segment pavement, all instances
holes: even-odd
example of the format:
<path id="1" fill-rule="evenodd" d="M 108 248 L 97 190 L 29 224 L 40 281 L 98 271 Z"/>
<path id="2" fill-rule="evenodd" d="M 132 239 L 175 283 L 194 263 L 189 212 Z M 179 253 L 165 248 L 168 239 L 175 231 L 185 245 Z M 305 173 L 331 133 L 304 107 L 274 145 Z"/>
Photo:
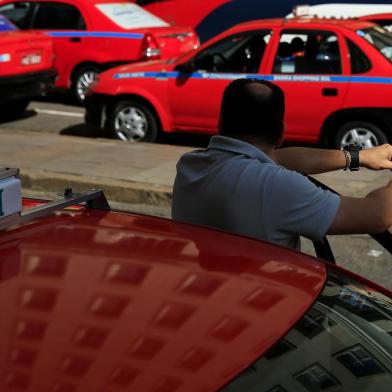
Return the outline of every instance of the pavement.
<path id="1" fill-rule="evenodd" d="M 102 188 L 109 199 L 120 203 L 139 204 L 164 207 L 170 207 L 172 187 L 175 175 L 176 162 L 182 154 L 193 149 L 189 147 L 142 143 L 128 144 L 120 141 L 107 139 L 91 139 L 54 134 L 38 133 L 1 129 L 0 136 L 0 166 L 20 167 L 23 186 L 25 190 L 59 192 L 70 185 L 76 192 L 93 188 Z M 392 177 L 390 172 L 375 172 L 362 169 L 356 173 L 340 171 L 314 176 L 319 180 L 347 196 L 364 196 L 371 190 L 387 183 Z"/>
<path id="2" fill-rule="evenodd" d="M 119 141 L 107 139 L 90 139 L 52 134 L 36 133 L 2 129 L 0 133 L 0 166 L 16 167 L 20 169 L 23 187 L 26 190 L 52 192 L 60 192 L 66 187 L 70 186 L 76 191 L 81 191 L 93 188 L 102 188 L 109 199 L 120 203 L 139 204 L 144 204 L 161 207 L 170 207 L 172 187 L 175 174 L 175 165 L 178 158 L 191 148 L 165 145 L 138 143 L 134 144 L 127 144 Z"/>

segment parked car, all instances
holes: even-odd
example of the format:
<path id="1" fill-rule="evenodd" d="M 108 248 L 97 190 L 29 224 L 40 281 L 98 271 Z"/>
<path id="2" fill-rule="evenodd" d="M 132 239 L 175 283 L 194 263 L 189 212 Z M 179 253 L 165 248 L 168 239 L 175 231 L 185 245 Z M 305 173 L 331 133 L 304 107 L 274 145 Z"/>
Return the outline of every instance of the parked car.
<path id="1" fill-rule="evenodd" d="M 18 171 L 0 170 L 0 204 L 3 215 L 0 221 L 0 302 L 2 311 L 0 341 L 2 355 L 0 384 L 2 392 L 18 390 L 39 391 L 139 391 L 214 392 L 287 391 L 294 392 L 332 390 L 336 392 L 351 391 L 387 392 L 392 379 L 392 292 L 335 265 L 297 252 L 263 242 L 161 218 L 111 211 L 102 191 L 96 190 L 76 195 L 68 190 L 66 197 L 49 203 L 38 200 L 21 199 Z"/>
<path id="2" fill-rule="evenodd" d="M 155 141 L 159 132 L 201 132 L 209 134 L 216 134 L 222 93 L 231 80 L 246 77 L 273 81 L 284 90 L 286 98 L 286 140 L 291 141 L 327 144 L 339 148 L 348 143 L 357 143 L 367 148 L 384 143 L 391 139 L 392 108 L 387 98 L 392 92 L 391 78 L 392 74 L 392 37 L 383 29 L 368 22 L 301 19 L 284 20 L 276 19 L 256 21 L 238 25 L 206 43 L 198 50 L 174 60 L 118 67 L 101 74 L 87 101 L 86 122 L 99 127 L 107 134 L 126 141 Z"/>
<path id="3" fill-rule="evenodd" d="M 201 41 L 204 42 L 216 36 L 225 30 L 243 22 L 257 19 L 274 18 L 284 17 L 292 12 L 293 8 L 298 6 L 298 4 L 304 4 L 312 10 L 312 14 L 318 17 L 355 17 L 375 13 L 391 12 L 392 4 L 390 0 L 384 0 L 378 4 L 371 3 L 369 0 L 335 0 L 329 4 L 320 4 L 320 0 L 309 0 L 302 2 L 295 0 L 215 0 L 211 1 L 197 0 L 134 0 L 139 4 L 152 11 L 158 16 L 168 18 L 168 20 L 181 22 L 185 19 L 195 23 L 195 25 L 190 25 L 195 28 Z"/>
<path id="4" fill-rule="evenodd" d="M 186 27 L 171 26 L 166 22 L 131 2 L 122 0 L 35 0 L 31 1 L 17 0 L 0 0 L 0 12 L 22 29 L 32 29 L 42 31 L 53 37 L 56 57 L 55 64 L 59 74 L 55 87 L 70 89 L 81 102 L 84 100 L 86 89 L 98 73 L 115 65 L 144 60 L 152 60 L 171 57 L 190 51 L 198 46 L 198 38 L 193 29 Z"/>
<path id="5" fill-rule="evenodd" d="M 0 117 L 12 117 L 19 114 L 24 111 L 31 99 L 45 93 L 53 86 L 56 73 L 53 64 L 53 53 L 52 40 L 48 37 L 40 33 L 28 32 L 22 32 L 8 20 L 3 16 L 0 15 L 0 102 L 1 106 Z"/>

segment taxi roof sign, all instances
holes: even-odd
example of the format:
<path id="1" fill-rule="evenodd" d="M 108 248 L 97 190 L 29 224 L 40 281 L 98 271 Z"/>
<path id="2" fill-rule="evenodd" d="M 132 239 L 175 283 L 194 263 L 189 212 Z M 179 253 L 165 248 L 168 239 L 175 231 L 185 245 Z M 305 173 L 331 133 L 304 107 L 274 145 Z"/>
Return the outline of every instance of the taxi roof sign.
<path id="1" fill-rule="evenodd" d="M 1 168 L 0 171 L 0 229 L 5 228 L 17 222 L 20 218 L 22 206 L 21 182 L 19 176 L 19 169 Z"/>
<path id="2" fill-rule="evenodd" d="M 303 4 L 305 5 L 297 5 L 293 7 L 293 15 L 296 17 L 303 17 L 310 16 L 311 10 L 309 5 Z"/>

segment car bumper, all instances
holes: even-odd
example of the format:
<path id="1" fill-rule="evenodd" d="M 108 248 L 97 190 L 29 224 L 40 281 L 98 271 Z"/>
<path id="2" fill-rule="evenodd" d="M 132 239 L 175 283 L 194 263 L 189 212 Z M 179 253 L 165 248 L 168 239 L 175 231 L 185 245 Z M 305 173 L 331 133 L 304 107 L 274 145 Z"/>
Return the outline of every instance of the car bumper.
<path id="1" fill-rule="evenodd" d="M 57 72 L 53 69 L 48 70 L 19 75 L 16 75 L 4 77 L 0 77 L 0 102 L 16 101 L 17 100 L 36 97 L 45 93 L 53 87 Z"/>
<path id="2" fill-rule="evenodd" d="M 86 108 L 85 117 L 85 122 L 90 125 L 96 127 L 100 129 L 104 129 L 106 120 L 106 110 L 107 104 L 109 100 L 109 97 L 103 94 L 99 94 L 93 93 L 95 94 L 87 95 L 84 103 Z"/>

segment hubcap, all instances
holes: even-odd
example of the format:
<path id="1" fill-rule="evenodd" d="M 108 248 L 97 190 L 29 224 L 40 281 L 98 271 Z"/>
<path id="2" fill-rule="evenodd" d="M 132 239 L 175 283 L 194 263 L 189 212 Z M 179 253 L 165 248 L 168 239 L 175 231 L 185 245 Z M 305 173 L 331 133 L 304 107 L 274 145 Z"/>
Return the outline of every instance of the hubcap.
<path id="1" fill-rule="evenodd" d="M 83 73 L 80 75 L 76 85 L 77 91 L 78 96 L 81 101 L 84 101 L 87 91 L 89 87 L 95 79 L 97 75 L 96 71 L 90 70 L 92 71 L 87 71 Z"/>
<path id="2" fill-rule="evenodd" d="M 368 129 L 357 127 L 359 128 L 354 128 L 348 131 L 343 137 L 341 143 L 341 150 L 348 144 L 356 144 L 360 146 L 365 149 L 374 147 L 379 145 L 378 139 L 374 133 Z"/>
<path id="3" fill-rule="evenodd" d="M 114 125 L 115 127 L 115 132 L 118 138 L 124 141 L 132 142 L 136 142 L 142 140 L 146 135 L 148 125 L 146 116 L 142 111 L 134 107 L 126 107 L 118 112 L 116 116 Z"/>

